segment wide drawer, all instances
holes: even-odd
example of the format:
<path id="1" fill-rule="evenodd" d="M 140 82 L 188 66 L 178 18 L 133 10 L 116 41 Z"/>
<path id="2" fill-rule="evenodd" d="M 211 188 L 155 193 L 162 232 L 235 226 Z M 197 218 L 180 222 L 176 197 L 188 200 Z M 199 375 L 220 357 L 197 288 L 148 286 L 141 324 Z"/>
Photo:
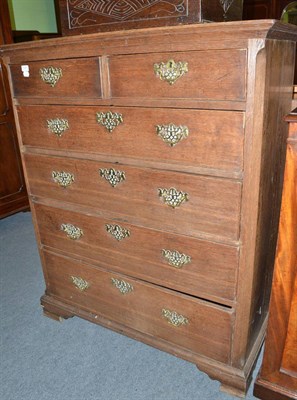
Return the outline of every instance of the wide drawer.
<path id="1" fill-rule="evenodd" d="M 81 59 L 54 60 L 47 61 L 29 62 L 25 64 L 14 64 L 10 65 L 13 87 L 13 91 L 14 97 L 39 97 L 54 98 L 65 97 L 69 98 L 73 97 L 86 98 L 101 98 L 101 91 L 99 58 L 83 58 Z"/>
<path id="2" fill-rule="evenodd" d="M 231 50 L 201 51 L 170 53 L 172 52 L 135 55 L 112 56 L 109 60 L 111 92 L 113 98 L 147 98 L 188 99 L 241 101 L 245 100 L 246 92 L 246 63 L 247 59 L 246 50 L 233 49 Z"/>
<path id="3" fill-rule="evenodd" d="M 120 275 L 93 268 L 89 265 L 67 258 L 44 252 L 47 289 L 47 294 L 76 305 L 81 308 L 141 332 L 169 342 L 174 345 L 184 348 L 222 362 L 228 362 L 230 357 L 231 325 L 232 311 L 222 307 L 218 306 L 150 284 Z"/>
<path id="4" fill-rule="evenodd" d="M 29 182 L 29 190 L 31 195 L 44 197 L 91 207 L 110 212 L 126 221 L 157 229 L 201 237 L 201 233 L 237 240 L 239 233 L 239 223 L 241 192 L 241 183 L 229 180 L 146 168 L 136 168 L 125 165 L 82 160 L 78 159 L 51 157 L 25 154 L 26 166 Z"/>
<path id="5" fill-rule="evenodd" d="M 168 162 L 189 167 L 202 167 L 237 173 L 242 170 L 243 146 L 244 114 L 240 112 L 201 110 L 126 108 L 45 106 L 24 106 L 18 108 L 23 144 L 40 148 L 59 149 L 143 159 L 148 160 Z M 100 123 L 97 122 L 97 114 L 113 117 L 114 121 L 120 123 L 110 132 L 107 118 Z"/>
<path id="6" fill-rule="evenodd" d="M 46 206 L 36 203 L 34 204 L 42 246 L 43 245 L 81 257 L 92 259 L 92 263 L 116 271 L 190 294 L 222 303 L 233 301 L 235 296 L 236 280 L 236 271 L 238 263 L 238 248 L 145 228 L 125 223 L 117 223 L 113 220 Z M 108 226 L 116 226 L 116 225 L 128 231 L 129 235 L 118 241 L 108 230 Z"/>

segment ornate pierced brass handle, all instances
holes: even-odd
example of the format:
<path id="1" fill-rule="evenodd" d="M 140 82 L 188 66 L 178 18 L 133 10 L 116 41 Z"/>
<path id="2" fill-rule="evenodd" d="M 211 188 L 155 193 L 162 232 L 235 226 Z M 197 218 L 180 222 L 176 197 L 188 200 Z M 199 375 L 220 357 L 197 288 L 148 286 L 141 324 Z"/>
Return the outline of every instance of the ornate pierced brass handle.
<path id="1" fill-rule="evenodd" d="M 108 131 L 110 133 L 119 125 L 124 122 L 123 121 L 123 117 L 121 113 L 113 112 L 109 111 L 105 113 L 104 112 L 100 112 L 96 113 L 96 115 L 97 123 L 105 127 Z"/>
<path id="2" fill-rule="evenodd" d="M 190 263 L 191 261 L 191 257 L 185 254 L 179 252 L 175 250 L 172 251 L 170 250 L 163 249 L 162 252 L 163 257 L 165 258 L 169 265 L 170 265 L 178 269 L 180 269 L 185 265 Z"/>
<path id="3" fill-rule="evenodd" d="M 106 231 L 112 235 L 116 240 L 120 241 L 124 239 L 125 238 L 130 236 L 130 231 L 127 229 L 123 228 L 120 226 L 116 224 L 114 225 L 110 224 L 106 224 L 105 227 L 106 227 Z"/>
<path id="4" fill-rule="evenodd" d="M 100 176 L 106 179 L 110 184 L 113 187 L 117 186 L 118 184 L 126 179 L 124 171 L 118 171 L 112 168 L 110 169 L 100 169 L 99 172 Z"/>
<path id="5" fill-rule="evenodd" d="M 52 177 L 55 183 L 56 183 L 60 186 L 65 188 L 70 185 L 74 182 L 74 175 L 71 173 L 63 171 L 52 171 Z"/>
<path id="6" fill-rule="evenodd" d="M 40 76 L 42 80 L 43 81 L 53 87 L 55 86 L 62 76 L 62 69 L 58 67 L 48 66 L 50 67 L 44 67 L 39 69 Z"/>
<path id="7" fill-rule="evenodd" d="M 176 311 L 172 311 L 167 309 L 162 309 L 162 315 L 166 320 L 167 318 L 168 323 L 176 327 L 178 327 L 182 325 L 187 325 L 189 322 L 188 318 L 182 315 L 177 313 Z"/>
<path id="8" fill-rule="evenodd" d="M 69 129 L 69 124 L 67 119 L 55 118 L 57 119 L 51 119 L 47 120 L 47 126 L 50 131 L 56 135 L 56 136 L 61 137 L 64 132 L 68 129 Z"/>
<path id="9" fill-rule="evenodd" d="M 87 290 L 86 289 L 90 286 L 88 282 L 82 278 L 81 277 L 71 276 L 72 283 L 76 286 L 75 287 L 81 291 Z"/>
<path id="10" fill-rule="evenodd" d="M 159 197 L 163 199 L 164 203 L 170 206 L 170 207 L 175 208 L 179 206 L 184 202 L 189 200 L 188 195 L 187 193 L 178 190 L 172 187 L 168 189 L 166 188 L 160 188 L 158 189 L 159 193 Z"/>
<path id="11" fill-rule="evenodd" d="M 70 239 L 76 240 L 80 239 L 83 235 L 83 233 L 82 229 L 71 224 L 61 224 L 61 230 L 65 232 L 67 235 L 67 237 L 72 238 Z"/>
<path id="12" fill-rule="evenodd" d="M 112 284 L 119 290 L 121 294 L 127 294 L 133 291 L 134 290 L 133 286 L 129 283 L 123 280 L 119 280 L 115 278 L 111 278 Z"/>
<path id="13" fill-rule="evenodd" d="M 157 135 L 161 137 L 163 141 L 172 147 L 174 146 L 182 140 L 188 137 L 189 133 L 189 130 L 187 126 L 186 126 L 170 124 L 168 125 L 157 125 L 156 127 Z"/>
<path id="14" fill-rule="evenodd" d="M 180 78 L 185 74 L 188 72 L 188 63 L 182 61 L 176 62 L 172 59 L 168 60 L 165 64 L 164 62 L 154 64 L 154 71 L 156 76 L 172 85 Z"/>

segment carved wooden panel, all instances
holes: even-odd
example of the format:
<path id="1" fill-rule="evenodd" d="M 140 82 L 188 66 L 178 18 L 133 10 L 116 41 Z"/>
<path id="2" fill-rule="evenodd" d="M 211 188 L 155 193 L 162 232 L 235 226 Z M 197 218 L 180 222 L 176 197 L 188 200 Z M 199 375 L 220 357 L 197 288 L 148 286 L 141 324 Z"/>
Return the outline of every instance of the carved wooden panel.
<path id="1" fill-rule="evenodd" d="M 242 0 L 174 0 L 170 1 L 164 0 L 59 0 L 60 8 L 62 31 L 64 35 L 93 32 L 97 31 L 121 29 L 177 24 L 182 23 L 200 22 L 204 20 L 220 21 L 241 19 L 242 5 Z"/>
<path id="2" fill-rule="evenodd" d="M 68 0 L 67 3 L 69 11 L 69 24 L 71 29 L 85 27 L 93 25 L 103 25 L 109 23 L 115 23 L 129 20 L 154 19 L 174 17 L 185 17 L 188 13 L 188 2 L 185 0 L 175 0 L 170 2 L 159 0 L 121 0 L 117 1 L 111 0 Z"/>
<path id="3" fill-rule="evenodd" d="M 111 22 L 116 21 L 123 21 L 129 19 L 140 19 L 146 16 L 149 18 L 164 18 L 172 16 L 186 16 L 188 12 L 188 3 L 184 0 L 174 0 L 170 2 L 159 0 L 121 0 L 117 1 L 109 0 L 69 0 L 71 22 L 72 26 L 79 25 L 89 25 L 95 22 L 97 16 L 106 18 L 108 20 L 109 18 Z"/>

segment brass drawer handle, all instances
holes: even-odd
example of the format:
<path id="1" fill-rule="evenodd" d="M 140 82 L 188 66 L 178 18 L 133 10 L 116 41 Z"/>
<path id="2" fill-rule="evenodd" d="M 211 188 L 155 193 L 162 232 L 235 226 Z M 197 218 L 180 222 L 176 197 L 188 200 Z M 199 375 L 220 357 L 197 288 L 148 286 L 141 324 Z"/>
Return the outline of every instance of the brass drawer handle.
<path id="1" fill-rule="evenodd" d="M 182 203 L 189 200 L 188 195 L 187 193 L 178 190 L 172 187 L 168 189 L 166 188 L 160 188 L 158 189 L 159 193 L 159 197 L 163 198 L 164 203 L 168 205 L 173 208 L 180 206 Z"/>
<path id="2" fill-rule="evenodd" d="M 61 137 L 64 132 L 68 129 L 69 129 L 69 124 L 67 119 L 63 119 L 58 118 L 54 119 L 51 119 L 47 120 L 47 126 L 50 131 L 56 135 L 56 136 Z"/>
<path id="3" fill-rule="evenodd" d="M 74 182 L 74 175 L 71 173 L 63 171 L 52 171 L 52 177 L 55 183 L 56 183 L 60 186 L 65 188 L 70 185 Z"/>
<path id="4" fill-rule="evenodd" d="M 40 76 L 42 80 L 43 81 L 53 87 L 55 86 L 62 76 L 62 69 L 58 67 L 48 66 L 50 67 L 44 67 L 39 69 Z"/>
<path id="5" fill-rule="evenodd" d="M 106 231 L 112 235 L 116 240 L 120 241 L 124 239 L 125 238 L 130 236 L 130 231 L 127 229 L 123 228 L 120 226 L 116 224 L 114 225 L 110 224 L 106 224 L 105 227 L 106 227 Z"/>
<path id="6" fill-rule="evenodd" d="M 117 186 L 118 184 L 126 179 L 124 171 L 116 170 L 112 168 L 110 169 L 101 169 L 100 168 L 99 173 L 101 177 L 106 179 L 110 184 L 113 187 Z"/>
<path id="7" fill-rule="evenodd" d="M 104 112 L 100 112 L 96 113 L 96 115 L 97 123 L 105 127 L 108 131 L 110 133 L 119 125 L 123 122 L 123 118 L 122 114 L 116 112 L 114 113 L 110 111 L 105 113 Z"/>
<path id="8" fill-rule="evenodd" d="M 80 277 L 72 276 L 71 277 L 72 282 L 75 286 L 75 287 L 81 291 L 87 290 L 86 289 L 90 286 L 88 282 Z"/>
<path id="9" fill-rule="evenodd" d="M 61 230 L 65 232 L 67 235 L 67 237 L 72 238 L 70 239 L 76 240 L 80 239 L 83 235 L 83 233 L 82 229 L 71 224 L 61 224 Z"/>
<path id="10" fill-rule="evenodd" d="M 111 278 L 112 283 L 120 292 L 120 293 L 124 295 L 129 293 L 133 291 L 134 290 L 133 286 L 129 283 L 123 280 L 119 280 L 115 278 Z"/>
<path id="11" fill-rule="evenodd" d="M 190 263 L 191 261 L 191 257 L 185 254 L 179 252 L 175 250 L 172 251 L 170 250 L 163 249 L 162 252 L 163 257 L 165 258 L 169 265 L 170 265 L 178 269 L 180 269 L 185 265 Z"/>
<path id="12" fill-rule="evenodd" d="M 168 125 L 157 125 L 156 127 L 157 135 L 160 136 L 162 140 L 170 146 L 172 147 L 174 146 L 182 140 L 188 137 L 189 133 L 189 130 L 187 126 L 186 126 L 170 124 Z"/>
<path id="13" fill-rule="evenodd" d="M 172 59 L 168 60 L 165 64 L 164 62 L 154 64 L 154 71 L 156 76 L 172 85 L 180 78 L 185 74 L 188 72 L 188 63 L 182 61 L 176 62 Z"/>
<path id="14" fill-rule="evenodd" d="M 178 327 L 182 325 L 187 325 L 189 322 L 188 318 L 184 317 L 183 315 L 179 314 L 175 311 L 173 311 L 166 309 L 162 309 L 162 315 L 166 320 L 167 318 L 168 323 L 176 327 Z"/>

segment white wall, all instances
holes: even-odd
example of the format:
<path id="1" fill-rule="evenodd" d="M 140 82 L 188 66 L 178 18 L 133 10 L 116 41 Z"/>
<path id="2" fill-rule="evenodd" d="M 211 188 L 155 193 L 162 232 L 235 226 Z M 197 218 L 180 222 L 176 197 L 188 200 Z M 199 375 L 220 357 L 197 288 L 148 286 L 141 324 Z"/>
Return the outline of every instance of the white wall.
<path id="1" fill-rule="evenodd" d="M 8 3 L 10 11 L 12 28 L 14 30 L 34 30 L 38 31 L 42 33 L 56 33 L 57 29 L 55 13 L 54 0 L 8 0 Z"/>

